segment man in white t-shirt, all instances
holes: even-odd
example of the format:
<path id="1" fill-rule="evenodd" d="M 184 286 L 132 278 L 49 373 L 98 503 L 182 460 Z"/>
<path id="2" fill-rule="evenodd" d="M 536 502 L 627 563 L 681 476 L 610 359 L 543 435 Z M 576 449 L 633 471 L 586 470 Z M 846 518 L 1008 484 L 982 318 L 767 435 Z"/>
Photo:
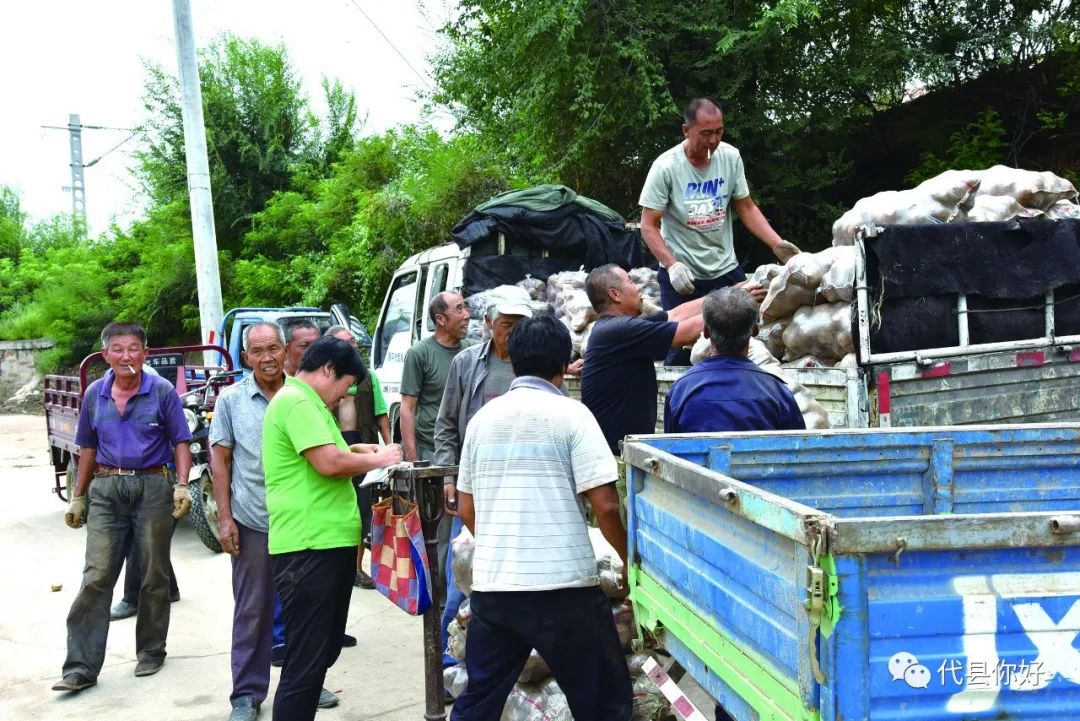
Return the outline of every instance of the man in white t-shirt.
<path id="1" fill-rule="evenodd" d="M 771 250 L 781 263 L 800 251 L 795 245 L 783 239 L 772 227 L 750 196 L 741 155 L 737 149 L 722 141 L 724 122 L 721 104 L 713 98 L 699 98 L 690 102 L 684 113 L 683 141 L 663 153 L 653 162 L 638 201 L 642 208 L 641 232 L 644 242 L 662 267 L 657 275 L 663 310 L 669 310 L 689 300 L 703 297 L 712 290 L 733 285 L 747 279 L 734 254 L 731 208 L 749 231 Z M 672 351 L 666 363 L 688 365 L 689 355 L 681 362 L 675 357 L 680 351 Z"/>
<path id="2" fill-rule="evenodd" d="M 626 561 L 626 533 L 620 517 L 616 466 L 599 426 L 586 407 L 558 391 L 571 354 L 571 340 L 565 327 L 551 316 L 520 319 L 509 336 L 508 347 L 516 378 L 505 395 L 493 399 L 478 411 L 466 430 L 457 483 L 459 514 L 476 539 L 466 666 L 469 684 L 452 709 L 451 721 L 487 721 L 499 718 L 505 702 L 532 649 L 541 655 L 565 694 L 573 718 L 600 721 L 629 721 L 632 707 L 631 682 L 611 615 L 611 605 L 598 586 L 596 564 L 585 518 L 583 499 L 591 504 L 603 535 Z"/>

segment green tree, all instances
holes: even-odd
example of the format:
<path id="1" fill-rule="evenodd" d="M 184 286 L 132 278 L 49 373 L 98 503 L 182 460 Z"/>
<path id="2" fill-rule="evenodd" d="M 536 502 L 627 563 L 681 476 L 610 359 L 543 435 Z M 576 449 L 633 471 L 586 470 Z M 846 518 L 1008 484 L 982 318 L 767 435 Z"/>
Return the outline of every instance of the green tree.
<path id="1" fill-rule="evenodd" d="M 323 80 L 330 114 L 325 129 L 311 111 L 285 48 L 227 34 L 215 40 L 200 54 L 199 65 L 218 244 L 224 251 L 237 252 L 241 236 L 252 228 L 252 217 L 265 206 L 274 193 L 291 188 L 297 167 L 305 163 L 316 176 L 326 170 L 354 141 L 357 119 L 355 98 L 336 81 Z M 147 147 L 135 155 L 139 163 L 137 171 L 154 206 L 187 201 L 187 181 L 178 80 L 159 66 L 147 67 Z"/>
<path id="2" fill-rule="evenodd" d="M 762 206 L 792 235 L 824 238 L 839 209 L 828 191 L 852 173 L 849 148 L 859 131 L 907 101 L 913 93 L 955 87 L 1002 67 L 1028 68 L 1063 46 L 1064 29 L 1078 27 L 1080 5 L 1051 0 L 942 3 L 829 0 L 783 0 L 767 3 L 711 1 L 678 4 L 649 0 L 612 3 L 584 0 L 520 3 L 509 0 L 463 0 L 458 16 L 442 30 L 449 43 L 434 59 L 437 88 L 431 99 L 455 113 L 461 128 L 475 131 L 514 168 L 532 180 L 561 180 L 631 216 L 651 159 L 680 139 L 681 106 L 692 97 L 714 94 L 726 104 L 727 139 L 743 151 L 751 187 Z"/>

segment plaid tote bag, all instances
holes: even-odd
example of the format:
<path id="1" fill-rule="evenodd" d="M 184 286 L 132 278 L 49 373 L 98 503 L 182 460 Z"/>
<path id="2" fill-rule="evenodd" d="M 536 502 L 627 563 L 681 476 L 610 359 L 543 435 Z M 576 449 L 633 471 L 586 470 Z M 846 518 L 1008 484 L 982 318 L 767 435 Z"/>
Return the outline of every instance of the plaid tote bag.
<path id="1" fill-rule="evenodd" d="M 401 609 L 412 615 L 421 615 L 431 606 L 432 592 L 429 565 L 418 508 L 415 504 L 393 496 L 376 503 L 372 508 L 371 549 L 372 577 L 378 590 Z M 395 499 L 405 512 L 399 515 L 394 513 Z"/>

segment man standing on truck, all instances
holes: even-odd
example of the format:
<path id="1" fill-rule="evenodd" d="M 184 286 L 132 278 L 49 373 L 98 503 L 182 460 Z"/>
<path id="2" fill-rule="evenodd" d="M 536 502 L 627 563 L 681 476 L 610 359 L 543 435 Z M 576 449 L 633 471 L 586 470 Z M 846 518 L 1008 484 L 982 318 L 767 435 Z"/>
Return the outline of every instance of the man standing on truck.
<path id="1" fill-rule="evenodd" d="M 295 376 L 301 359 L 308 347 L 320 337 L 320 331 L 317 325 L 309 319 L 301 318 L 285 322 L 283 326 L 286 340 L 286 349 L 285 372 L 287 376 Z"/>
<path id="2" fill-rule="evenodd" d="M 805 428 L 803 417 L 792 393 L 781 379 L 759 367 L 747 358 L 750 340 L 758 331 L 759 306 L 749 293 L 740 288 L 723 288 L 711 292 L 705 297 L 702 307 L 705 335 L 710 341 L 710 355 L 691 368 L 674 383 L 665 400 L 664 430 L 669 433 L 786 430 L 800 430 Z"/>
<path id="3" fill-rule="evenodd" d="M 750 232 L 771 250 L 781 263 L 800 251 L 795 245 L 783 239 L 772 227 L 750 196 L 740 152 L 722 140 L 725 121 L 720 101 L 706 97 L 693 99 L 684 110 L 683 141 L 663 153 L 652 163 L 638 202 L 642 206 L 641 235 L 649 250 L 662 266 L 657 275 L 663 310 L 671 310 L 686 301 L 702 297 L 712 289 L 733 285 L 747 278 L 735 257 L 730 206 Z M 668 354 L 667 365 L 689 365 L 689 355 L 680 348 Z"/>
<path id="4" fill-rule="evenodd" d="M 114 375 L 91 383 L 84 394 L 75 440 L 80 449 L 77 480 L 64 521 L 73 529 L 87 524 L 86 560 L 82 583 L 67 618 L 67 655 L 60 680 L 52 688 L 57 691 L 79 691 L 95 684 L 105 658 L 111 596 L 130 544 L 136 543 L 143 563 L 136 632 L 136 677 L 157 673 L 164 664 L 170 609 L 168 570 L 173 521 L 190 511 L 190 495 L 187 485 L 191 461 L 189 432 L 179 398 L 169 381 L 141 372 L 147 354 L 145 329 L 139 324 L 111 323 L 101 332 L 102 353 Z M 88 497 L 93 510 L 88 519 Z"/>
<path id="5" fill-rule="evenodd" d="M 579 402 L 563 396 L 559 389 L 572 351 L 567 327 L 549 315 L 522 319 L 509 335 L 508 346 L 515 377 L 508 392 L 478 410 L 462 448 L 458 482 L 459 514 L 476 539 L 466 666 L 469 683 L 453 707 L 451 721 L 479 721 L 499 718 L 511 690 L 534 647 L 544 659 L 563 692 L 573 718 L 601 721 L 625 721 L 631 717 L 632 689 L 619 639 L 611 620 L 611 604 L 598 586 L 596 562 L 589 537 L 583 500 L 591 504 L 603 535 L 625 562 L 627 543 L 615 482 L 618 471 L 595 419 Z"/>
<path id="6" fill-rule="evenodd" d="M 343 436 L 349 445 L 357 443 L 378 444 L 380 436 L 384 444 L 389 445 L 391 441 L 391 434 L 388 415 L 388 408 L 378 378 L 369 367 L 367 376 L 349 389 L 349 397 L 339 404 L 335 413 Z M 371 486 L 361 486 L 364 475 L 353 477 L 362 528 L 361 542 L 358 550 L 356 574 L 354 586 L 370 590 L 375 588 L 373 580 L 361 567 L 365 553 L 365 545 L 370 539 L 373 499 Z M 358 343 L 350 330 L 340 325 L 334 325 L 327 329 L 326 334 L 344 340 L 357 349 Z"/>
<path id="7" fill-rule="evenodd" d="M 701 299 L 687 302 L 673 309 L 646 316 L 640 316 L 642 305 L 640 290 L 623 269 L 612 263 L 592 270 L 586 278 L 586 292 L 598 316 L 588 343 L 581 381 L 581 399 L 598 421 L 613 454 L 618 455 L 618 444 L 626 435 L 656 432 L 657 385 L 654 362 L 663 358 L 668 351 L 693 343 L 702 332 Z"/>
<path id="8" fill-rule="evenodd" d="M 264 412 L 262 451 L 270 529 L 268 544 L 275 586 L 281 600 L 288 648 L 274 702 L 273 717 L 293 721 L 311 721 L 315 716 L 327 669 L 335 662 L 341 650 L 355 573 L 355 560 L 360 537 L 360 521 L 350 477 L 398 463 L 402 457 L 400 446 L 346 445 L 331 411 L 347 396 L 348 388 L 367 373 L 357 351 L 344 341 L 327 335 L 312 343 L 301 360 L 295 377 L 287 378 Z"/>
<path id="9" fill-rule="evenodd" d="M 491 333 L 491 338 L 462 352 L 452 363 L 440 404 L 435 426 L 435 465 L 456 465 L 469 423 L 481 407 L 508 391 L 515 376 L 507 343 L 512 330 L 523 318 L 533 316 L 528 293 L 518 286 L 503 285 L 486 292 L 485 323 Z M 446 600 L 441 621 L 443 650 L 448 644 L 448 625 L 456 615 L 465 596 L 454 582 L 452 567 L 452 551 L 448 550 L 439 557 L 446 581 Z M 452 518 L 447 539 L 455 538 L 462 528 L 462 520 L 456 516 L 456 485 L 451 481 L 444 486 L 447 510 L 445 518 Z M 444 667 L 455 665 L 458 661 L 444 651 Z"/>
<path id="10" fill-rule="evenodd" d="M 209 434 L 214 495 L 217 502 L 221 546 L 232 558 L 232 583 L 234 602 L 231 660 L 233 686 L 230 701 L 232 708 L 228 721 L 254 721 L 268 693 L 270 679 L 271 641 L 275 593 L 268 546 L 269 523 L 262 458 L 262 432 L 264 415 L 269 402 L 284 384 L 285 340 L 282 328 L 274 322 L 260 321 L 245 327 L 242 337 L 243 362 L 252 369 L 252 374 L 224 390 L 217 400 Z"/>

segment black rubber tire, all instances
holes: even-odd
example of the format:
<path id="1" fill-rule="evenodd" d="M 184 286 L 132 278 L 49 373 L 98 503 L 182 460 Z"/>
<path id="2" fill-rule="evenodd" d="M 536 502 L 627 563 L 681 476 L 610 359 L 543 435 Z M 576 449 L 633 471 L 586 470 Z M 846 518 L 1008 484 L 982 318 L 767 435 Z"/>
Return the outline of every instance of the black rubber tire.
<path id="1" fill-rule="evenodd" d="M 204 545 L 215 554 L 223 551 L 219 539 L 219 528 L 216 515 L 216 506 L 212 494 L 212 482 L 209 473 L 203 473 L 200 479 L 190 482 L 191 507 L 190 518 L 197 535 Z"/>

